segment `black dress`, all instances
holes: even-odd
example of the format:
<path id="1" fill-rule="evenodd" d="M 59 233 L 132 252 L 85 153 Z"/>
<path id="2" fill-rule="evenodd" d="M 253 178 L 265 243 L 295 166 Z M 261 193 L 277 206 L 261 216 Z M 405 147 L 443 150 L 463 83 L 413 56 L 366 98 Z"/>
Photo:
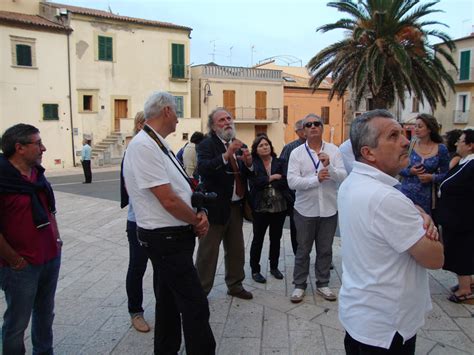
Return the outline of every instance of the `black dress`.
<path id="1" fill-rule="evenodd" d="M 441 194 L 439 204 L 439 222 L 442 226 L 443 230 L 443 236 L 445 260 L 443 269 L 451 271 L 461 276 L 466 276 L 474 274 L 474 221 L 473 217 L 474 195 L 474 158 L 462 164 L 458 165 L 449 171 L 445 179 L 440 186 L 440 190 Z"/>

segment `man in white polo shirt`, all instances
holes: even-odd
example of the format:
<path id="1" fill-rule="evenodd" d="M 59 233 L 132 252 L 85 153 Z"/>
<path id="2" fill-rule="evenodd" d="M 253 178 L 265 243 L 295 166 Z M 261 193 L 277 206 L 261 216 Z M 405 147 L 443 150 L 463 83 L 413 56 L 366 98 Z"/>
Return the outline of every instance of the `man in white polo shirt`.
<path id="1" fill-rule="evenodd" d="M 373 110 L 360 115 L 351 125 L 350 137 L 355 158 L 352 172 L 340 187 L 338 197 L 339 221 L 342 243 L 342 286 L 339 296 L 339 318 L 346 331 L 345 344 L 346 354 L 415 354 L 416 331 L 424 324 L 424 315 L 431 307 L 426 268 L 435 269 L 443 265 L 443 247 L 439 241 L 437 232 L 430 218 L 420 210 L 396 188 L 398 181 L 395 177 L 408 163 L 408 152 L 409 142 L 402 134 L 402 128 L 387 110 Z"/>
<path id="2" fill-rule="evenodd" d="M 287 177 L 289 187 L 297 192 L 294 207 L 294 218 L 297 231 L 297 240 L 298 246 L 296 251 L 294 272 L 293 276 L 295 288 L 290 299 L 294 304 L 303 301 L 309 273 L 311 249 L 314 243 L 316 250 L 315 272 L 316 280 L 316 292 L 326 300 L 335 301 L 337 297 L 329 287 L 330 273 L 332 258 L 332 245 L 337 223 L 337 212 L 336 199 L 338 186 L 346 176 L 342 158 L 336 145 L 323 141 L 323 123 L 320 117 L 314 114 L 308 114 L 303 120 L 306 142 L 293 150 L 290 156 Z"/>
<path id="3" fill-rule="evenodd" d="M 167 92 L 155 92 L 146 101 L 144 111 L 146 125 L 130 142 L 124 160 L 124 176 L 126 188 L 133 205 L 136 217 L 138 240 L 144 247 L 152 263 L 154 272 L 154 288 L 156 300 L 154 349 L 156 354 L 175 354 L 179 351 L 181 343 L 181 318 L 183 323 L 183 330 L 187 354 L 214 354 L 216 344 L 209 323 L 209 308 L 207 298 L 202 288 L 193 263 L 193 255 L 195 244 L 195 236 L 204 237 L 207 233 L 209 225 L 205 211 L 195 211 L 191 205 L 192 189 L 183 168 L 164 139 L 176 129 L 177 119 L 175 98 Z"/>

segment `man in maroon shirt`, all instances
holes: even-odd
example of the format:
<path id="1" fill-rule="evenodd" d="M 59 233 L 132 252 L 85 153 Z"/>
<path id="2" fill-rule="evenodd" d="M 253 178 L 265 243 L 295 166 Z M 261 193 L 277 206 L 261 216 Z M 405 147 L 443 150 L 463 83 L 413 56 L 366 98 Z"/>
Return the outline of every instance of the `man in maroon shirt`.
<path id="1" fill-rule="evenodd" d="M 6 130 L 2 137 L 1 146 L 3 152 L 0 156 L 0 287 L 5 291 L 6 308 L 2 330 L 3 354 L 25 354 L 24 333 L 32 316 L 31 336 L 34 354 L 53 354 L 53 340 L 52 327 L 54 315 L 54 298 L 59 274 L 61 243 L 55 218 L 55 206 L 54 195 L 50 185 L 44 176 L 44 170 L 41 166 L 42 154 L 46 149 L 41 140 L 38 129 L 33 126 L 25 124 L 18 124 Z"/>

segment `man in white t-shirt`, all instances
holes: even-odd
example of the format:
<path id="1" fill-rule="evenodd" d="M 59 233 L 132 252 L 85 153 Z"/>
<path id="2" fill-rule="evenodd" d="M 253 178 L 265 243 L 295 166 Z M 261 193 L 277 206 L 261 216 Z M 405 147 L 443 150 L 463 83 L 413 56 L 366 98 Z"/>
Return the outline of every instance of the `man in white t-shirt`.
<path id="1" fill-rule="evenodd" d="M 345 344 L 346 354 L 371 354 L 375 353 L 414 354 L 417 330 L 424 324 L 425 313 L 431 309 L 427 269 L 438 269 L 444 264 L 443 247 L 437 239 L 438 234 L 430 218 L 419 209 L 395 187 L 399 183 L 395 177 L 401 169 L 408 165 L 408 153 L 409 141 L 403 136 L 401 127 L 387 110 L 373 110 L 360 115 L 351 125 L 350 137 L 355 158 L 352 172 L 340 186 L 338 198 L 339 219 L 342 247 L 342 285 L 339 296 L 339 318 L 346 331 Z"/>
<path id="2" fill-rule="evenodd" d="M 175 354 L 179 351 L 181 343 L 181 318 L 183 323 L 183 330 L 187 354 L 214 354 L 216 344 L 209 323 L 209 308 L 207 298 L 202 288 L 193 263 L 193 255 L 196 235 L 202 238 L 208 233 L 209 225 L 205 210 L 195 211 L 191 204 L 192 189 L 183 168 L 164 139 L 176 129 L 177 119 L 175 98 L 167 92 L 155 92 L 146 101 L 144 111 L 146 125 L 130 142 L 124 160 L 124 174 L 125 184 L 135 212 L 139 242 L 145 249 L 153 265 L 154 288 L 156 300 L 154 351 L 160 354 Z"/>

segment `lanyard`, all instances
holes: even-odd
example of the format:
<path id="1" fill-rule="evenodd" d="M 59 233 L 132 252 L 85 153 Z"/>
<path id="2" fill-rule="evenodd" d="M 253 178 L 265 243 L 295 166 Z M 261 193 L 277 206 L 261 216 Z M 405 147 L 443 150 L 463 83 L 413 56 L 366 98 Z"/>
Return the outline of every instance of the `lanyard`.
<path id="1" fill-rule="evenodd" d="M 305 143 L 305 147 L 308 154 L 315 168 L 316 173 L 320 164 L 320 160 L 316 163 L 313 156 L 310 151 L 308 147 L 307 143 Z M 320 151 L 323 151 L 324 147 L 324 141 L 323 143 Z"/>
<path id="2" fill-rule="evenodd" d="M 164 154 L 168 156 L 168 157 L 178 170 L 190 186 L 192 191 L 194 191 L 196 187 L 190 179 L 186 173 L 183 166 L 179 160 L 176 157 L 173 152 L 167 149 L 158 137 L 154 131 L 148 125 L 144 125 L 143 130 L 154 140 L 164 153 Z M 173 155 L 174 159 L 170 156 Z"/>

